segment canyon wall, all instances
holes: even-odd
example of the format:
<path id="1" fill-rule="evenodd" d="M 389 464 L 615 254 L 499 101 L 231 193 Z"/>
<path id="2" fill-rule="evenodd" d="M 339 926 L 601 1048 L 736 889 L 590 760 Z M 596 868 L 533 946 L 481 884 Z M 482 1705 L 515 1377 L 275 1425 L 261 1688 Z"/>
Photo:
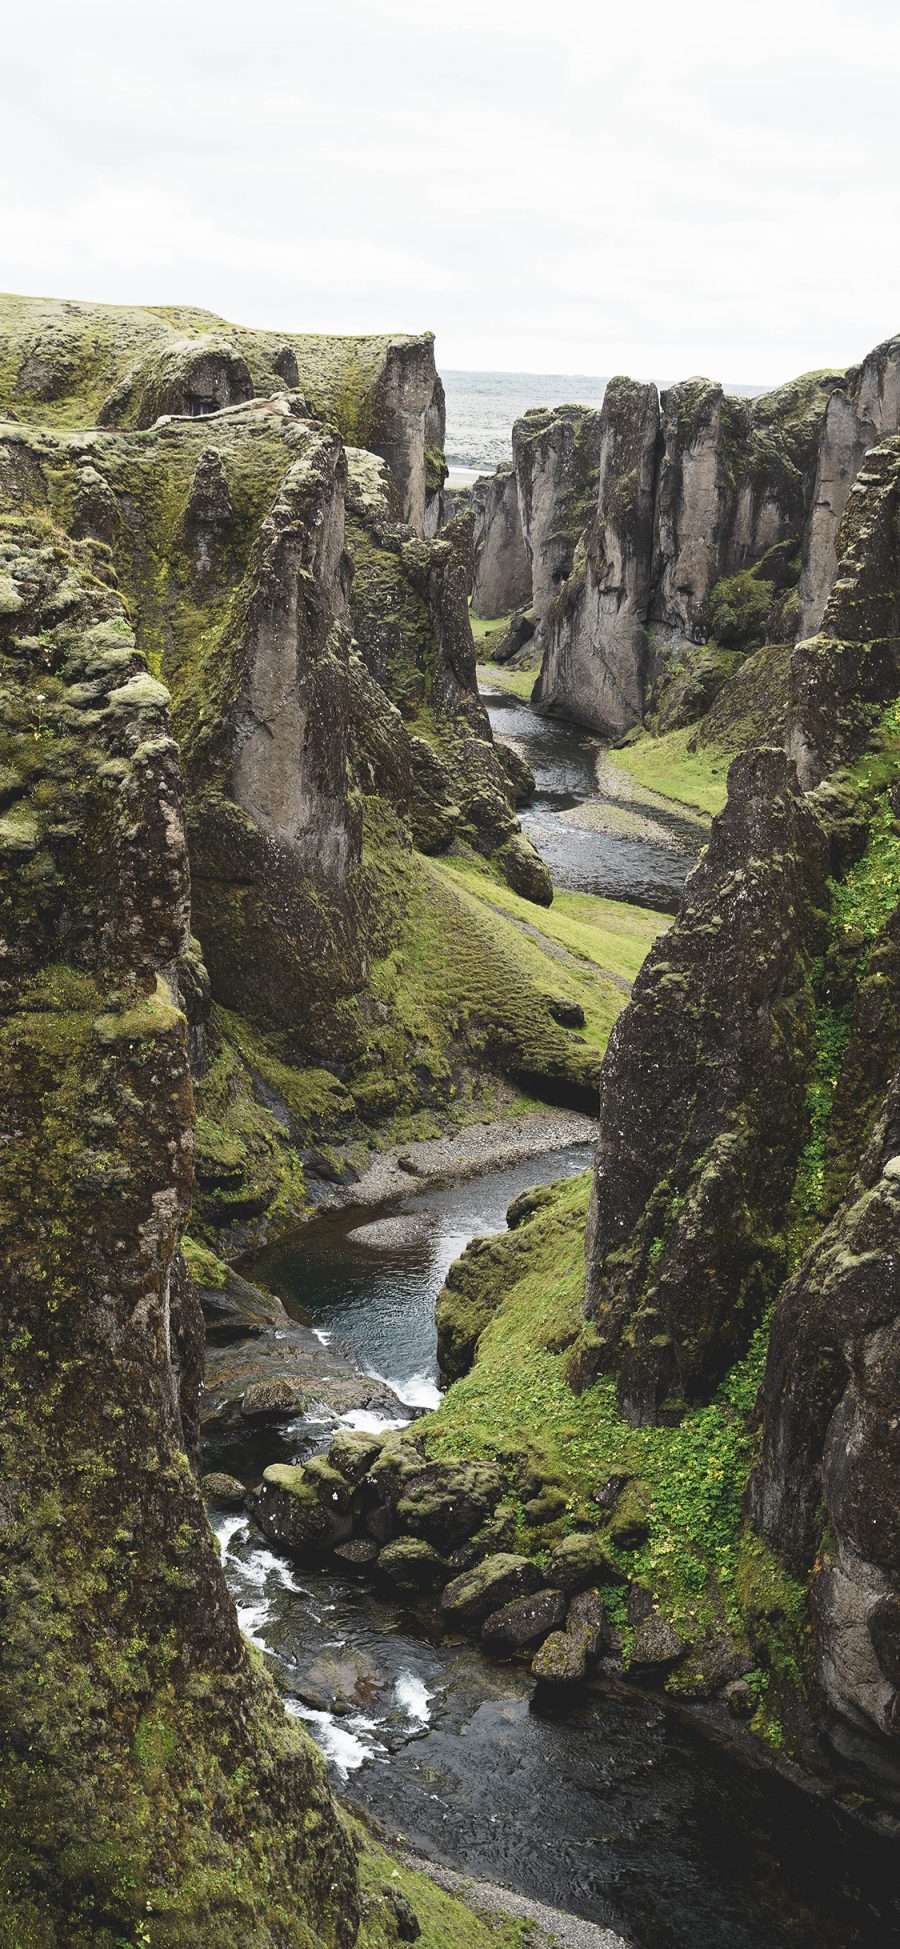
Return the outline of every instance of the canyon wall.
<path id="1" fill-rule="evenodd" d="M 729 397 L 718 384 L 693 378 L 663 392 L 622 379 L 611 380 L 601 409 L 537 409 L 518 423 L 513 436 L 519 521 L 531 569 L 531 596 L 519 590 L 518 534 L 506 474 L 480 490 L 479 550 L 485 568 L 474 601 L 499 615 L 501 596 L 511 595 L 507 608 L 533 606 L 542 665 L 533 700 L 537 710 L 556 711 L 615 739 L 645 719 L 662 731 L 697 720 L 734 667 L 734 659 L 766 644 L 792 644 L 819 629 L 837 568 L 836 533 L 855 477 L 871 447 L 900 426 L 900 355 L 892 339 L 847 374 L 813 373 L 754 399 Z"/>

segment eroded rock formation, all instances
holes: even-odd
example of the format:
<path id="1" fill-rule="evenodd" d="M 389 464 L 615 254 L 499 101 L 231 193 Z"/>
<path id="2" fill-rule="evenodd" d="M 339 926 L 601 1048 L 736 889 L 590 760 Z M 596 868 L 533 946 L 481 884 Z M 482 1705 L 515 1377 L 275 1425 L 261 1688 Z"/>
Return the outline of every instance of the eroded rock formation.
<path id="1" fill-rule="evenodd" d="M 532 591 L 531 567 L 522 531 L 515 469 L 502 468 L 477 482 L 472 492 L 472 503 L 475 514 L 475 553 L 472 592 L 473 609 L 478 616 L 488 619 L 502 617 L 530 604 Z"/>

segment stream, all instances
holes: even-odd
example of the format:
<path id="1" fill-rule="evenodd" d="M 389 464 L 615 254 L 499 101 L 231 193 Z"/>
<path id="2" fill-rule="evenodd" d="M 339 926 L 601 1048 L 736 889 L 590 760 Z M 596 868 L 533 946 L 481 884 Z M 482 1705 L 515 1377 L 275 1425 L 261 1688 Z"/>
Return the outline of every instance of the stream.
<path id="1" fill-rule="evenodd" d="M 397 1607 L 348 1570 L 299 1568 L 268 1545 L 244 1513 L 212 1514 L 242 1630 L 266 1654 L 288 1704 L 322 1746 L 343 1797 L 413 1850 L 615 1930 L 634 1949 L 875 1949 L 900 1940 L 896 1844 L 870 1832 L 823 1798 L 810 1796 L 733 1747 L 736 1734 L 629 1686 L 586 1688 L 574 1701 L 536 1702 L 527 1668 L 491 1660 L 469 1643 L 444 1639 L 435 1617 Z M 428 1185 L 384 1206 L 326 1215 L 255 1257 L 249 1272 L 278 1293 L 291 1314 L 350 1353 L 357 1366 L 390 1382 L 412 1416 L 438 1401 L 434 1302 L 449 1266 L 472 1237 L 502 1230 L 508 1205 L 521 1190 L 588 1168 L 592 1146 L 579 1143 L 455 1185 Z M 556 816 L 598 794 L 592 742 L 572 727 L 536 717 L 515 699 L 489 697 L 496 732 L 520 746 L 538 776 L 538 797 L 523 822 L 552 865 L 556 881 L 672 909 L 697 847 L 697 830 L 672 813 L 672 834 L 681 849 L 565 826 Z M 300 1461 L 327 1447 L 337 1423 L 323 1411 L 209 1444 L 205 1467 L 226 1466 L 252 1484 L 272 1461 Z M 368 1428 L 400 1425 L 359 1409 L 341 1417 L 344 1426 Z M 547 828 L 572 870 L 568 882 L 543 839 Z"/>

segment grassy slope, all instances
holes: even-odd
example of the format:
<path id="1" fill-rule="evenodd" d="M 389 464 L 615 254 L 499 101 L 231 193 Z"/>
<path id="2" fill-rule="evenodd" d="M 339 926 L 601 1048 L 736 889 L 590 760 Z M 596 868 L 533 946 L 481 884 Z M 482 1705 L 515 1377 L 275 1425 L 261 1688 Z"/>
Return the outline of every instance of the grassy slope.
<path id="1" fill-rule="evenodd" d="M 723 808 L 727 794 L 727 774 L 734 751 L 701 750 L 696 752 L 687 748 L 697 726 L 692 725 L 655 737 L 643 736 L 630 745 L 608 752 L 609 761 L 640 785 L 712 816 Z"/>
<path id="2" fill-rule="evenodd" d="M 473 619 L 473 632 L 479 657 L 479 681 L 493 687 L 506 690 L 524 702 L 529 703 L 539 669 L 539 660 L 535 661 L 534 667 L 527 670 L 482 661 L 483 645 L 475 631 L 475 619 Z M 494 625 L 481 625 L 491 629 Z"/>
<path id="3" fill-rule="evenodd" d="M 724 1625 L 738 1642 L 743 1638 L 743 1609 L 761 1579 L 760 1549 L 742 1537 L 741 1505 L 754 1445 L 748 1425 L 765 1358 L 765 1331 L 756 1334 L 748 1355 L 733 1368 L 710 1405 L 689 1413 L 679 1427 L 632 1428 L 618 1414 L 614 1382 L 602 1379 L 578 1397 L 567 1381 L 567 1353 L 584 1329 L 584 1230 L 590 1187 L 590 1174 L 560 1184 L 554 1200 L 508 1238 L 508 1275 L 489 1273 L 503 1297 L 481 1336 L 473 1369 L 453 1385 L 427 1426 L 429 1451 L 439 1457 L 523 1457 L 539 1481 L 557 1491 L 562 1506 L 556 1519 L 533 1528 L 519 1503 L 520 1546 L 539 1558 L 560 1535 L 574 1529 L 601 1529 L 608 1520 L 588 1497 L 610 1472 L 634 1476 L 626 1492 L 630 1513 L 642 1516 L 650 1534 L 637 1550 L 620 1547 L 608 1529 L 604 1539 L 622 1570 L 651 1590 L 668 1616 L 695 1642 L 711 1627 Z M 614 1617 L 621 1608 L 620 1587 L 612 1585 L 606 1594 Z M 785 1610 L 795 1597 L 786 1578 L 778 1599 Z M 766 1580 L 779 1574 L 766 1563 Z"/>
<path id="4" fill-rule="evenodd" d="M 491 908 L 508 915 L 607 974 L 632 982 L 653 942 L 670 923 L 669 915 L 584 893 L 555 891 L 553 905 L 548 909 L 538 909 L 468 861 L 448 857 L 444 869 Z"/>

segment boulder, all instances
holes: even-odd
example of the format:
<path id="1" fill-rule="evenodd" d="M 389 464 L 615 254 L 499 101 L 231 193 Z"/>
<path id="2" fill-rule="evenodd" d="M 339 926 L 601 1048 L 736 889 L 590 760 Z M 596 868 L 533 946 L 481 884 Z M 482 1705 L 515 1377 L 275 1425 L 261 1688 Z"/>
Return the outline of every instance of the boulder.
<path id="1" fill-rule="evenodd" d="M 442 1612 L 449 1621 L 465 1627 L 482 1624 L 487 1617 L 518 1597 L 530 1595 L 541 1586 L 541 1574 L 534 1561 L 514 1554 L 503 1552 L 484 1559 L 481 1563 L 451 1581 L 444 1590 L 441 1601 Z"/>
<path id="2" fill-rule="evenodd" d="M 637 1626 L 629 1662 L 629 1671 L 657 1670 L 672 1666 L 685 1656 L 687 1645 L 671 1623 L 658 1612 L 653 1611 Z"/>
<path id="3" fill-rule="evenodd" d="M 610 1638 L 610 1624 L 601 1593 L 595 1588 L 589 1588 L 577 1593 L 569 1605 L 566 1620 L 566 1632 L 572 1636 L 581 1636 L 585 1637 L 588 1657 L 593 1659 Z"/>
<path id="4" fill-rule="evenodd" d="M 380 1575 L 403 1591 L 415 1592 L 433 1590 L 447 1580 L 447 1562 L 430 1544 L 416 1537 L 401 1536 L 383 1547 L 378 1555 L 378 1570 Z"/>
<path id="5" fill-rule="evenodd" d="M 506 1604 L 486 1618 L 482 1626 L 481 1636 L 484 1643 L 491 1648 L 515 1650 L 541 1640 L 563 1623 L 566 1613 L 566 1603 L 561 1591 L 544 1589 Z"/>
<path id="6" fill-rule="evenodd" d="M 565 1631 L 553 1631 L 545 1640 L 532 1661 L 532 1675 L 541 1682 L 552 1685 L 572 1684 L 584 1679 L 587 1670 L 589 1639 L 584 1631 L 572 1633 Z"/>
<path id="7" fill-rule="evenodd" d="M 309 1477 L 305 1468 L 278 1464 L 266 1468 L 260 1487 L 250 1499 L 250 1505 L 255 1521 L 266 1536 L 287 1549 L 300 1555 L 316 1554 L 350 1539 L 353 1529 L 352 1516 L 335 1507 L 330 1509 L 320 1496 L 315 1480 Z"/>
<path id="8" fill-rule="evenodd" d="M 568 1595 L 599 1582 L 624 1582 L 624 1576 L 613 1561 L 601 1537 L 594 1533 L 577 1533 L 565 1537 L 552 1551 L 547 1568 L 548 1582 Z"/>
<path id="9" fill-rule="evenodd" d="M 235 1509 L 243 1507 L 247 1494 L 244 1484 L 237 1478 L 224 1472 L 213 1471 L 204 1475 L 200 1481 L 200 1490 L 205 1500 L 226 1508 Z"/>
<path id="10" fill-rule="evenodd" d="M 363 1537 L 353 1537 L 349 1541 L 336 1545 L 333 1554 L 342 1564 L 363 1571 L 373 1568 L 379 1557 L 379 1547 L 373 1540 Z"/>

